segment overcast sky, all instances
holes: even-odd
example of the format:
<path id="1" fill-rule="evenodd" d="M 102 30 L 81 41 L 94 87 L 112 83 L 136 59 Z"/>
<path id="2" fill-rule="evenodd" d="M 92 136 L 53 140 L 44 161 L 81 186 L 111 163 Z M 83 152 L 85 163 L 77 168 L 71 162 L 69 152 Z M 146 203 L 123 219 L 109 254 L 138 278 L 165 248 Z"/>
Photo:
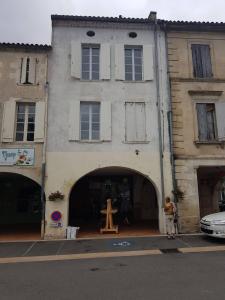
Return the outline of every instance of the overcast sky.
<path id="1" fill-rule="evenodd" d="M 0 42 L 13 42 L 36 43 L 45 43 L 49 44 L 51 39 L 51 24 L 50 15 L 55 14 L 105 16 L 115 16 L 122 15 L 125 17 L 135 17 L 146 18 L 150 11 L 157 11 L 157 17 L 161 19 L 174 20 L 191 20 L 225 22 L 225 0 L 112 0 L 24 0 L 0 0 Z"/>

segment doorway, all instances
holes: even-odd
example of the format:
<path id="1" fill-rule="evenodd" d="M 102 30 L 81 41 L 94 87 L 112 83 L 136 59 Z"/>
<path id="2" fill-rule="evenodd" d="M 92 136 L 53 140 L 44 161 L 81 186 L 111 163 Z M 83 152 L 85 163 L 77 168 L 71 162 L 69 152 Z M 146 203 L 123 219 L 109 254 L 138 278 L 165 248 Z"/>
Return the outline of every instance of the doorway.
<path id="1" fill-rule="evenodd" d="M 24 176 L 18 174 L 10 173 L 0 173 L 0 240 L 32 240 L 41 238 L 41 188 L 39 184 L 28 178 Z"/>
<path id="2" fill-rule="evenodd" d="M 213 167 L 200 167 L 197 172 L 198 180 L 199 201 L 200 213 L 200 218 L 201 218 L 209 214 L 216 213 L 216 212 L 225 211 L 225 167 L 221 166 L 217 166 Z"/>
<path id="3" fill-rule="evenodd" d="M 95 236 L 99 235 L 100 228 L 104 227 L 105 217 L 101 212 L 106 206 L 107 199 L 111 199 L 113 208 L 117 211 L 113 216 L 114 224 L 119 225 L 119 235 L 139 236 L 143 235 L 158 234 L 158 205 L 156 192 L 154 186 L 146 177 L 141 174 L 129 169 L 118 167 L 110 167 L 97 170 L 88 174 L 80 179 L 74 186 L 71 191 L 69 203 L 69 226 L 73 226 L 80 227 L 79 234 L 80 237 Z"/>

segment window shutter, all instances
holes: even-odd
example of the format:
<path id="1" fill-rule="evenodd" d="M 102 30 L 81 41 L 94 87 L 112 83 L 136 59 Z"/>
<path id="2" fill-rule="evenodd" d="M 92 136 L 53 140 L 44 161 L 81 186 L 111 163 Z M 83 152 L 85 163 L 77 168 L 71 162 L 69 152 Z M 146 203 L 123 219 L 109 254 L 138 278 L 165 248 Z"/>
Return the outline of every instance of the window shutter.
<path id="1" fill-rule="evenodd" d="M 135 113 L 135 103 L 133 102 L 127 102 L 125 105 L 125 113 L 126 131 L 126 141 L 135 141 L 136 139 L 136 130 Z"/>
<path id="2" fill-rule="evenodd" d="M 110 45 L 105 43 L 106 44 L 101 44 L 100 51 L 100 79 L 110 80 Z"/>
<path id="3" fill-rule="evenodd" d="M 44 142 L 45 130 L 45 103 L 44 101 L 40 101 L 36 103 L 35 110 L 35 127 L 34 138 L 34 142 Z"/>
<path id="4" fill-rule="evenodd" d="M 153 51 L 154 47 L 151 45 L 144 45 L 143 48 L 143 68 L 144 80 L 153 80 L 154 78 L 154 55 Z"/>
<path id="5" fill-rule="evenodd" d="M 80 101 L 71 101 L 70 105 L 69 118 L 69 140 L 71 141 L 75 141 L 80 140 Z"/>
<path id="6" fill-rule="evenodd" d="M 21 68 L 21 78 L 20 83 L 24 84 L 26 81 L 26 69 L 27 61 L 27 57 L 23 57 L 22 59 Z"/>
<path id="7" fill-rule="evenodd" d="M 71 44 L 71 76 L 76 78 L 79 79 L 81 78 L 81 43 L 79 42 L 72 41 Z"/>
<path id="8" fill-rule="evenodd" d="M 31 56 L 30 61 L 29 76 L 28 81 L 33 84 L 35 83 L 36 79 L 36 58 L 32 58 Z"/>
<path id="9" fill-rule="evenodd" d="M 100 117 L 100 137 L 102 141 L 111 141 L 112 130 L 111 126 L 111 102 L 101 102 Z"/>
<path id="10" fill-rule="evenodd" d="M 146 139 L 146 125 L 145 107 L 145 103 L 136 103 L 135 105 L 136 123 L 136 141 L 145 141 Z"/>
<path id="11" fill-rule="evenodd" d="M 146 102 L 145 105 L 146 122 L 146 141 L 150 141 L 151 137 L 151 123 L 153 123 L 155 118 L 156 118 L 155 114 L 154 114 L 152 109 L 151 108 L 151 104 L 150 102 Z M 155 119 L 155 123 L 156 125 L 156 121 Z"/>
<path id="12" fill-rule="evenodd" d="M 115 45 L 115 79 L 118 80 L 125 80 L 125 57 L 124 48 L 124 44 L 119 44 Z"/>
<path id="13" fill-rule="evenodd" d="M 219 101 L 215 103 L 216 109 L 216 115 L 217 125 L 218 139 L 221 141 L 225 141 L 225 102 Z"/>
<path id="14" fill-rule="evenodd" d="M 16 113 L 16 101 L 13 99 L 11 99 L 4 103 L 3 119 L 2 130 L 2 142 L 13 142 L 14 136 L 15 117 Z"/>
<path id="15" fill-rule="evenodd" d="M 196 106 L 197 111 L 198 125 L 198 139 L 201 141 L 206 141 L 208 139 L 207 136 L 208 129 L 207 124 L 206 104 L 202 103 L 197 103 Z"/>

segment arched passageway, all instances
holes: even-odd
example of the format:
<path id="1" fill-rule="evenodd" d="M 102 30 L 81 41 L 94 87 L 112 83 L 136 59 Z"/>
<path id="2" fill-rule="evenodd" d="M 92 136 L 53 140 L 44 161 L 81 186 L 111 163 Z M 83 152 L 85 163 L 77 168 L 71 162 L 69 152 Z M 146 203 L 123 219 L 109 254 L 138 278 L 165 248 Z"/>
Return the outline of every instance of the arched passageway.
<path id="1" fill-rule="evenodd" d="M 197 170 L 198 182 L 199 201 L 200 213 L 201 218 L 209 214 L 216 213 L 216 212 L 225 211 L 225 166 L 217 166 L 213 167 L 199 167 L 198 172 Z"/>
<path id="2" fill-rule="evenodd" d="M 28 178 L 24 176 L 18 174 L 12 173 L 0 173 L 0 240 L 36 239 L 40 239 L 41 233 L 41 188 L 39 184 Z"/>
<path id="3" fill-rule="evenodd" d="M 69 226 L 76 226 L 80 227 L 79 236 L 81 237 L 98 234 L 101 227 L 104 227 L 105 217 L 100 211 L 106 207 L 106 201 L 108 198 L 112 199 L 113 208 L 117 209 L 117 213 L 113 216 L 114 223 L 119 225 L 119 234 L 136 235 L 145 235 L 158 233 L 158 204 L 156 191 L 152 183 L 144 176 L 132 170 L 119 167 L 109 167 L 94 171 L 81 178 L 73 187 L 70 194 L 69 205 Z"/>

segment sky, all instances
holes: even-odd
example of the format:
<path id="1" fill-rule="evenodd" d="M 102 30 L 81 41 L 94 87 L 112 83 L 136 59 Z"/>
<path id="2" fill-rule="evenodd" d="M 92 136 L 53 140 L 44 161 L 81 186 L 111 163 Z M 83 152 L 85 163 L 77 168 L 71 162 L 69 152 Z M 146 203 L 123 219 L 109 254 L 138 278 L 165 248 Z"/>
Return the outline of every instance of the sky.
<path id="1" fill-rule="evenodd" d="M 0 42 L 4 42 L 50 44 L 51 38 L 51 14 L 56 14 L 92 16 L 110 16 L 115 17 L 121 15 L 125 17 L 147 18 L 150 11 L 157 11 L 157 17 L 161 19 L 172 20 L 202 21 L 225 22 L 225 0 L 112 0 L 24 0 L 0 0 Z"/>

